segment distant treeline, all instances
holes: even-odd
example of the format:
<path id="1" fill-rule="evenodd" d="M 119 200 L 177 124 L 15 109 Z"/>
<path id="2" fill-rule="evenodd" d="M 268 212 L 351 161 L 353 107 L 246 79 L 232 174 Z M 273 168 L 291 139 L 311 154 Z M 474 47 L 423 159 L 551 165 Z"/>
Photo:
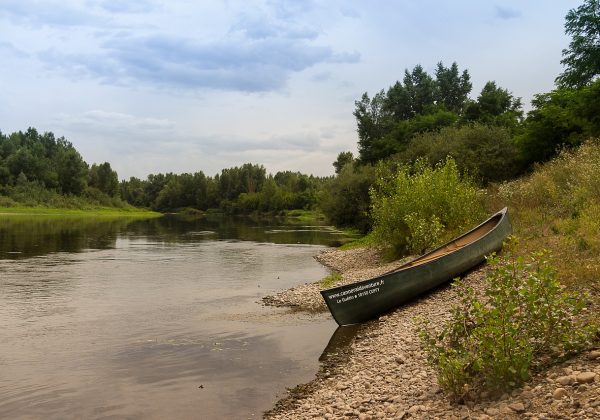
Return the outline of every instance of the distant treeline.
<path id="1" fill-rule="evenodd" d="M 177 174 L 173 173 L 150 175 L 144 180 L 133 177 L 126 181 L 122 181 L 120 185 L 121 197 L 134 206 L 151 208 L 160 211 L 174 210 L 189 207 L 201 210 L 218 209 L 227 213 L 279 212 L 284 210 L 301 209 L 313 209 L 317 204 L 319 191 L 322 190 L 325 179 L 289 171 L 267 174 L 266 169 L 261 165 L 247 163 L 239 167 L 224 169 L 213 177 L 207 176 L 202 172 Z"/>
<path id="2" fill-rule="evenodd" d="M 349 151 L 341 152 L 333 164 L 336 176 L 321 178 L 288 171 L 268 174 L 263 166 L 250 163 L 227 169 L 211 177 L 201 172 L 178 174 L 150 174 L 145 180 L 134 178 L 119 182 L 117 174 L 108 163 L 88 165 L 69 142 L 50 133 L 39 134 L 35 129 L 0 136 L 0 206 L 16 203 L 61 205 L 63 197 L 69 197 L 72 204 L 91 202 L 116 206 L 131 205 L 162 211 L 169 211 L 189 207 L 200 210 L 217 209 L 231 213 L 274 212 L 293 209 L 321 209 L 334 225 L 369 231 L 372 221 L 371 193 L 377 173 L 391 173 L 419 161 L 434 165 L 452 158 L 461 174 L 475 180 L 481 187 L 513 179 L 531 171 L 535 164 L 545 162 L 555 157 L 561 149 L 578 147 L 589 137 L 600 137 L 600 48 L 596 41 L 600 36 L 600 24 L 595 0 L 585 0 L 583 4 L 566 15 L 565 32 L 573 37 L 569 47 L 563 51 L 564 72 L 557 77 L 555 90 L 534 96 L 531 111 L 524 115 L 521 100 L 492 81 L 487 82 L 475 98 L 470 97 L 472 86 L 470 74 L 454 63 L 448 68 L 440 61 L 431 76 L 421 65 L 405 71 L 402 80 L 370 97 L 366 92 L 355 103 L 354 113 L 358 135 L 358 157 Z"/>
<path id="3" fill-rule="evenodd" d="M 229 213 L 275 212 L 294 209 L 314 209 L 317 204 L 319 193 L 327 179 L 289 171 L 279 172 L 274 175 L 268 174 L 263 166 L 248 163 L 238 167 L 224 169 L 213 177 L 207 176 L 202 172 L 177 174 L 150 174 L 145 181 L 134 177 L 120 182 L 117 174 L 108 162 L 90 165 L 85 162 L 72 144 L 62 137 L 57 138 L 50 132 L 40 134 L 33 127 L 23 132 L 19 131 L 8 135 L 0 134 L 0 206 L 13 204 L 65 206 L 69 207 L 91 203 L 110 206 L 123 206 L 128 204 L 160 211 L 173 211 L 188 207 L 200 210 L 216 209 Z"/>

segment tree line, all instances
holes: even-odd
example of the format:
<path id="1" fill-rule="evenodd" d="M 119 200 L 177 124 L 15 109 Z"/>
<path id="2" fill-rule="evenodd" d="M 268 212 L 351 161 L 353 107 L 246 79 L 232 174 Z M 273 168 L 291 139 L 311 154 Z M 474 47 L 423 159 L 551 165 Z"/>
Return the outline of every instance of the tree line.
<path id="1" fill-rule="evenodd" d="M 355 103 L 354 114 L 358 136 L 358 157 L 347 151 L 341 152 L 334 163 L 335 175 L 331 177 L 317 177 L 289 171 L 268 174 L 264 166 L 250 163 L 226 169 L 213 176 L 206 176 L 203 172 L 151 174 L 144 180 L 134 177 L 121 182 L 109 162 L 88 165 L 70 142 L 49 132 L 41 134 L 32 128 L 7 135 L 0 133 L 0 194 L 11 197 L 32 196 L 31 191 L 49 191 L 56 194 L 79 196 L 98 202 L 116 205 L 127 203 L 160 211 L 172 211 L 187 207 L 203 210 L 216 209 L 230 213 L 275 212 L 293 209 L 321 209 L 335 225 L 353 227 L 366 231 L 371 227 L 369 191 L 375 182 L 375 165 L 386 165 L 391 169 L 420 160 L 434 165 L 452 156 L 459 170 L 483 186 L 512 179 L 530 171 L 534 164 L 551 160 L 561 148 L 574 148 L 590 137 L 600 136 L 600 18 L 599 0 L 585 0 L 582 5 L 568 12 L 564 29 L 573 39 L 563 54 L 564 72 L 556 78 L 555 90 L 535 95 L 531 109 L 525 116 L 520 99 L 494 81 L 488 81 L 476 96 L 472 97 L 471 77 L 468 70 L 461 70 L 456 62 L 447 67 L 440 61 L 431 75 L 420 65 L 405 70 L 402 79 L 371 96 L 366 92 Z"/>
<path id="2" fill-rule="evenodd" d="M 589 138 L 600 136 L 600 6 L 598 0 L 585 0 L 582 5 L 569 11 L 565 20 L 565 32 L 572 37 L 569 47 L 563 51 L 564 72 L 557 77 L 552 91 L 535 95 L 529 112 L 525 116 L 520 98 L 489 80 L 475 98 L 470 97 L 472 86 L 468 70 L 460 71 L 457 62 L 448 67 L 439 61 L 432 76 L 420 65 L 405 70 L 403 79 L 372 95 L 365 93 L 355 103 L 354 115 L 356 119 L 358 139 L 358 157 L 347 151 L 340 153 L 334 163 L 336 177 L 327 184 L 321 207 L 332 222 L 339 226 L 349 226 L 368 231 L 372 224 L 370 191 L 376 180 L 376 168 L 387 167 L 388 171 L 423 161 L 435 165 L 451 157 L 463 175 L 472 178 L 481 186 L 510 180 L 527 173 L 537 164 L 551 160 L 564 148 L 576 148 Z"/>
<path id="3" fill-rule="evenodd" d="M 176 174 L 150 174 L 145 181 L 135 177 L 120 183 L 121 195 L 123 199 L 135 206 L 151 208 L 160 211 L 169 211 L 188 207 L 200 210 L 218 209 L 227 213 L 278 212 L 295 209 L 314 209 L 317 204 L 319 192 L 326 179 L 291 171 L 283 171 L 268 175 L 263 165 L 247 163 L 239 167 L 226 168 L 214 176 L 207 176 L 203 172 Z"/>

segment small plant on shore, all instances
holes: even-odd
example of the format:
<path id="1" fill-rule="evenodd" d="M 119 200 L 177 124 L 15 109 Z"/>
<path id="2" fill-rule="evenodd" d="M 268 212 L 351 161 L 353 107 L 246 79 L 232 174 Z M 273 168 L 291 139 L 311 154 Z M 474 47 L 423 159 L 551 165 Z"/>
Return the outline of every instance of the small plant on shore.
<path id="1" fill-rule="evenodd" d="M 483 296 L 478 297 L 473 289 L 460 282 L 455 283 L 460 303 L 453 308 L 451 318 L 439 331 L 435 331 L 426 322 L 419 331 L 430 362 L 437 370 L 439 384 L 455 399 L 460 401 L 471 395 L 471 391 L 487 390 L 501 392 L 519 385 L 529 377 L 531 371 L 557 361 L 590 345 L 597 331 L 597 327 L 582 320 L 579 316 L 584 309 L 584 299 L 565 291 L 557 281 L 555 273 L 543 251 L 526 258 L 500 257 L 492 256 L 488 259 L 492 269 L 487 276 L 488 286 Z"/>
<path id="2" fill-rule="evenodd" d="M 425 160 L 419 160 L 413 165 L 405 165 L 395 168 L 381 164 L 378 168 L 376 181 L 370 193 L 372 202 L 371 213 L 374 225 L 373 236 L 379 244 L 389 249 L 391 256 L 399 256 L 420 253 L 431 247 L 439 244 L 465 229 L 469 228 L 482 218 L 484 214 L 480 192 L 469 179 L 461 176 L 455 162 L 451 157 L 432 168 Z"/>
<path id="3" fill-rule="evenodd" d="M 333 273 L 329 275 L 318 281 L 318 285 L 324 289 L 332 287 L 342 280 L 342 278 L 341 274 L 337 272 L 333 272 Z"/>

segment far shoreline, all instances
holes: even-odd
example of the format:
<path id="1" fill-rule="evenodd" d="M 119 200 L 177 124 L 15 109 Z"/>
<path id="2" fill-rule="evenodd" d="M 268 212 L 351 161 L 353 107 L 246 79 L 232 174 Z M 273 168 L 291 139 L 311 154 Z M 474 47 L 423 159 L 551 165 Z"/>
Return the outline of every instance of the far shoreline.
<path id="1" fill-rule="evenodd" d="M 150 218 L 163 216 L 163 214 L 149 210 L 134 208 L 92 207 L 88 209 L 61 208 L 55 207 L 46 207 L 38 206 L 34 207 L 18 206 L 12 207 L 0 207 L 0 216 L 85 216 L 94 217 L 98 216 L 131 217 L 139 217 Z"/>

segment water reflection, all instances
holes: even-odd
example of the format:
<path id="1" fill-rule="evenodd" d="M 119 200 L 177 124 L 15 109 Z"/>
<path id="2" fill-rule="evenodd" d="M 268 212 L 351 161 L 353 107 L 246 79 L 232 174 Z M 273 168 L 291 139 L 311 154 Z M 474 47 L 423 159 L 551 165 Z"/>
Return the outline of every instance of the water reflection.
<path id="1" fill-rule="evenodd" d="M 240 418 L 257 417 L 291 386 L 311 380 L 318 368 L 318 357 L 336 325 L 328 314 L 309 316 L 257 304 L 266 293 L 317 279 L 328 273 L 312 257 L 324 247 L 312 244 L 335 242 L 340 235 L 322 226 L 284 225 L 276 221 L 249 221 L 237 225 L 235 219 L 177 220 L 170 217 L 152 220 L 22 217 L 0 218 L 0 418 Z"/>
<path id="2" fill-rule="evenodd" d="M 336 246 L 349 239 L 343 233 L 325 225 L 286 224 L 276 219 L 257 219 L 211 215 L 202 218 L 188 219 L 170 215 L 158 218 L 145 219 L 121 217 L 44 216 L 6 215 L 0 217 L 0 259 L 19 259 L 59 252 L 75 253 L 91 249 L 105 249 L 116 248 L 116 240 L 143 238 L 162 243 L 194 243 L 200 240 L 225 240 L 230 239 L 281 244 L 289 244 L 294 243 L 315 245 Z"/>

